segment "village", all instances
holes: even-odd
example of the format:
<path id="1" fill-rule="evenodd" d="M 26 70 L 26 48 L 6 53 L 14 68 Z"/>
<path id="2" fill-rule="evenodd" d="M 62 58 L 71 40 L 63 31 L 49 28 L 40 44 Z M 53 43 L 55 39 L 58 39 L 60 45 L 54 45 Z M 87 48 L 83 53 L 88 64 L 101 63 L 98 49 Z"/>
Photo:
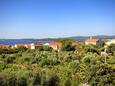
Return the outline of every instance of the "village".
<path id="1" fill-rule="evenodd" d="M 115 86 L 115 0 L 0 0 L 0 86 Z"/>
<path id="2" fill-rule="evenodd" d="M 0 44 L 0 48 L 3 49 L 12 49 L 17 48 L 24 47 L 28 49 L 36 49 L 43 46 L 48 46 L 54 49 L 55 50 L 59 50 L 59 49 L 63 44 L 60 42 L 48 42 L 50 43 L 39 44 L 35 43 L 27 44 L 22 44 L 8 45 Z M 110 45 L 111 44 L 115 44 L 115 39 L 113 39 L 106 41 L 105 42 L 99 39 L 94 38 L 90 37 L 88 38 L 83 42 L 75 41 L 70 44 L 73 46 L 77 46 L 82 44 L 89 45 L 94 45 L 98 46 L 103 44 L 104 42 L 105 44 L 104 48 L 105 47 L 106 47 Z"/>
<path id="3" fill-rule="evenodd" d="M 1 86 L 51 86 L 93 86 L 93 84 L 99 86 L 102 84 L 101 86 L 113 86 L 114 82 L 114 75 L 113 75 L 115 67 L 115 39 L 110 39 L 112 40 L 105 41 L 91 37 L 89 37 L 83 42 L 76 41 L 72 41 L 70 45 L 64 46 L 67 44 L 63 44 L 64 41 L 68 41 L 64 43 L 68 43 L 69 39 L 67 39 L 63 41 L 58 41 L 41 44 L 32 43 L 28 44 L 24 44 L 6 45 L 0 45 L 0 81 L 3 85 Z M 98 83 L 96 83 L 92 81 L 96 81 Z M 13 85 L 12 84 L 11 82 L 14 82 Z M 42 84 L 46 84 L 47 85 L 42 85 Z M 8 83 L 7 85 L 4 83 Z M 107 82 L 111 82 L 110 83 L 106 83 Z"/>

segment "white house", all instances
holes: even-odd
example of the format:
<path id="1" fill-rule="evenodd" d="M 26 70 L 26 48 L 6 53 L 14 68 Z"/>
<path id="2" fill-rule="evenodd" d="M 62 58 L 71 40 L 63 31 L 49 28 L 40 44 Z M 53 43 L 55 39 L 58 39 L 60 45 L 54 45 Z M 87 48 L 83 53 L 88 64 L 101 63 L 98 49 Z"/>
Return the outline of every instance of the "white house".
<path id="1" fill-rule="evenodd" d="M 108 46 L 112 44 L 115 44 L 115 39 L 111 39 L 113 40 L 110 40 L 104 43 Z"/>
<path id="2" fill-rule="evenodd" d="M 44 44 L 44 45 L 51 47 L 55 50 L 59 50 L 59 49 L 62 45 L 62 43 L 58 42 L 52 42 Z"/>
<path id="3" fill-rule="evenodd" d="M 91 45 L 89 44 L 94 45 L 101 45 L 103 42 L 101 40 L 90 37 L 91 38 L 86 39 L 85 42 L 86 45 Z"/>
<path id="4" fill-rule="evenodd" d="M 13 46 L 11 47 L 14 48 L 25 47 L 29 49 L 35 49 L 39 47 L 43 46 L 43 44 L 38 44 L 33 43 L 29 44 L 16 44 Z"/>
<path id="5" fill-rule="evenodd" d="M 33 44 L 29 44 L 31 45 L 31 49 L 35 49 L 39 47 L 42 47 L 43 45 L 44 44 L 39 44 L 31 43 Z"/>

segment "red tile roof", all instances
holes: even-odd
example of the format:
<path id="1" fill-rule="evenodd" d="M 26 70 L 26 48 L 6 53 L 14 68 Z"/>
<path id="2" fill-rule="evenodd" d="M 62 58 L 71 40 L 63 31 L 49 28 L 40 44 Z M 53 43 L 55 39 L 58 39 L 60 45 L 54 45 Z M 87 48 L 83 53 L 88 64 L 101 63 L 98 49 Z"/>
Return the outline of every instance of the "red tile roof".
<path id="1" fill-rule="evenodd" d="M 31 44 L 25 44 L 26 49 L 27 48 L 31 48 Z"/>
<path id="2" fill-rule="evenodd" d="M 25 47 L 25 44 L 17 44 L 15 45 L 17 48 L 21 47 Z"/>
<path id="3" fill-rule="evenodd" d="M 43 44 L 35 44 L 35 46 L 39 46 L 37 47 L 42 46 L 43 46 Z"/>
<path id="4" fill-rule="evenodd" d="M 48 44 L 51 46 L 56 46 L 61 47 L 62 45 L 62 43 L 58 42 L 52 42 Z"/>
<path id="5" fill-rule="evenodd" d="M 80 42 L 76 41 L 77 42 L 72 42 L 72 46 L 77 46 L 84 43 Z"/>
<path id="6" fill-rule="evenodd" d="M 90 37 L 91 38 L 86 39 L 86 42 L 97 42 L 98 40 L 99 39 L 95 39 Z"/>
<path id="7" fill-rule="evenodd" d="M 11 47 L 10 45 L 0 45 L 0 48 L 5 49 L 7 49 Z"/>

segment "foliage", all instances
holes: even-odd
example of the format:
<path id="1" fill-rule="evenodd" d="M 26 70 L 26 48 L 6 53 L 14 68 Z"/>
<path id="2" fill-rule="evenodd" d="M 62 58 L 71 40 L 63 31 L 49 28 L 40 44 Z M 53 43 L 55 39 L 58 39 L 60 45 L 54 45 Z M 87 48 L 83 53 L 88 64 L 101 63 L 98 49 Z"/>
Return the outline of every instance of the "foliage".
<path id="1" fill-rule="evenodd" d="M 0 73 L 0 85 L 3 86 L 16 86 L 16 77 L 13 75 L 5 73 L 1 72 L 3 73 Z"/>
<path id="2" fill-rule="evenodd" d="M 101 64 L 103 65 L 94 65 L 90 67 L 89 68 L 87 72 L 86 70 L 86 79 L 85 77 L 86 82 L 87 82 L 92 86 L 114 86 L 115 84 L 115 80 L 114 82 L 115 75 L 114 74 L 115 70 L 109 65 L 105 65 Z"/>
<path id="3" fill-rule="evenodd" d="M 52 47 L 46 46 L 42 46 L 38 48 L 36 48 L 40 51 L 52 51 L 53 50 Z"/>
<path id="4" fill-rule="evenodd" d="M 70 44 L 76 40 L 68 39 L 70 38 L 65 38 L 63 39 L 58 39 L 57 42 L 61 42 L 63 45 L 68 44 Z"/>
<path id="5" fill-rule="evenodd" d="M 110 64 L 115 64 L 115 57 L 114 56 L 110 56 L 112 57 L 109 57 L 108 62 Z"/>
<path id="6" fill-rule="evenodd" d="M 107 53 L 112 53 L 113 54 L 115 50 L 115 44 L 112 44 L 108 46 L 107 49 Z"/>
<path id="7" fill-rule="evenodd" d="M 70 44 L 65 44 L 61 46 L 60 50 L 63 51 L 74 51 L 76 49 Z"/>
<path id="8" fill-rule="evenodd" d="M 10 54 L 20 52 L 16 49 L 0 49 L 0 54 Z"/>
<path id="9" fill-rule="evenodd" d="M 27 86 L 27 78 L 23 76 L 21 78 L 20 76 L 17 80 L 17 85 L 20 86 Z"/>
<path id="10" fill-rule="evenodd" d="M 104 59 L 101 55 L 101 51 L 102 52 L 104 48 L 103 46 L 85 45 L 81 45 L 74 47 L 73 47 L 68 43 L 70 43 L 70 39 L 69 41 L 64 39 L 62 42 L 66 43 L 60 48 L 63 49 L 58 52 L 54 51 L 51 47 L 46 46 L 42 47 L 37 48 L 39 49 L 32 50 L 24 48 L 17 49 L 5 50 L 0 49 L 0 86 L 79 86 L 82 84 L 87 83 L 92 86 L 114 86 L 115 82 L 114 80 L 115 64 L 115 53 L 113 50 L 114 48 L 113 44 L 110 48 L 111 52 L 113 52 L 113 54 L 109 54 L 107 58 L 107 63 L 109 64 L 104 64 Z"/>

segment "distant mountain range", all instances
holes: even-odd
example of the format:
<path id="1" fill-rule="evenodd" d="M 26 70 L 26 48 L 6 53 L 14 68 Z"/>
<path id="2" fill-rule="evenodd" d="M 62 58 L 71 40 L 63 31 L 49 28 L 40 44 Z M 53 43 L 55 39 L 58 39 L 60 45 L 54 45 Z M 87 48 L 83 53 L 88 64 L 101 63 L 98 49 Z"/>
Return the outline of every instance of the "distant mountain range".
<path id="1" fill-rule="evenodd" d="M 103 39 L 115 39 L 115 35 L 110 36 L 106 35 L 99 35 L 95 36 L 91 36 L 92 38 Z M 71 36 L 73 37 L 68 37 L 68 38 L 80 41 L 84 41 L 85 39 L 91 37 L 89 36 Z"/>
<path id="2" fill-rule="evenodd" d="M 40 38 L 42 39 L 38 38 L 40 39 L 35 38 L 31 38 L 17 39 L 0 39 L 1 40 L 32 40 L 37 41 L 35 40 L 43 41 L 47 41 L 52 40 L 53 41 L 54 40 L 66 38 L 77 40 L 83 40 L 90 37 L 90 36 L 70 36 L 72 37 L 67 37 L 53 38 Z M 91 37 L 99 39 L 115 39 L 115 35 L 95 35 L 97 36 L 92 36 Z"/>

